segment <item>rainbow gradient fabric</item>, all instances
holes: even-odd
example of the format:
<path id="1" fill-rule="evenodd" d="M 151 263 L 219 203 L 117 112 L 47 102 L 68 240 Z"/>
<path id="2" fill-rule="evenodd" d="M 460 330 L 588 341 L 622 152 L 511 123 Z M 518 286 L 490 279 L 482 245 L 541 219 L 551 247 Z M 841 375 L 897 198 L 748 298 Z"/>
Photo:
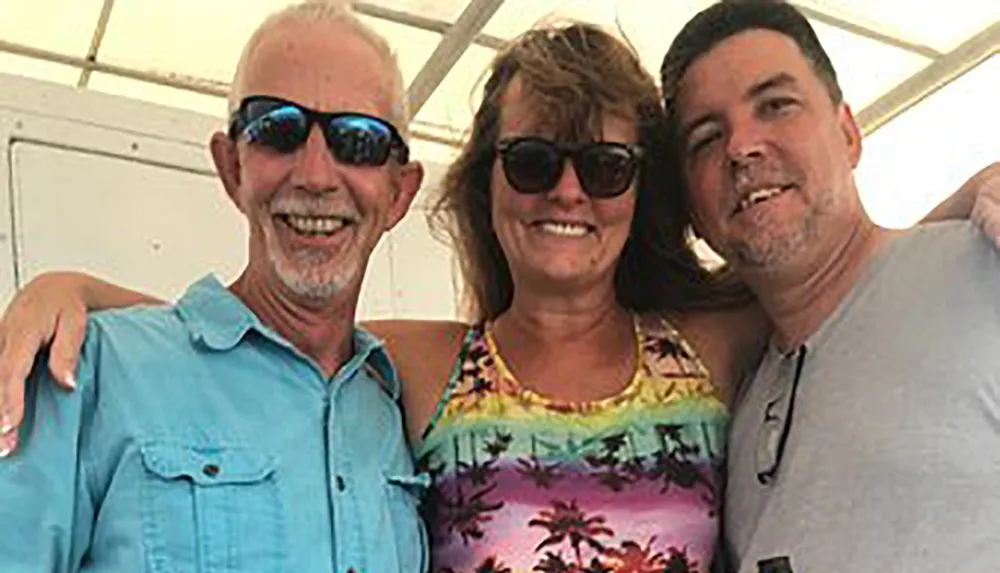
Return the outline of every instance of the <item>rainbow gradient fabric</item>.
<path id="1" fill-rule="evenodd" d="M 728 413 L 700 362 L 675 329 L 661 319 L 636 319 L 638 367 L 628 387 L 613 397 L 589 403 L 561 403 L 546 398 L 519 384 L 497 351 L 486 324 L 473 327 L 468 334 L 447 391 L 417 453 L 421 470 L 431 473 L 434 482 L 425 509 L 432 546 L 432 567 L 434 572 L 589 572 L 708 571 L 718 539 L 724 444 Z"/>

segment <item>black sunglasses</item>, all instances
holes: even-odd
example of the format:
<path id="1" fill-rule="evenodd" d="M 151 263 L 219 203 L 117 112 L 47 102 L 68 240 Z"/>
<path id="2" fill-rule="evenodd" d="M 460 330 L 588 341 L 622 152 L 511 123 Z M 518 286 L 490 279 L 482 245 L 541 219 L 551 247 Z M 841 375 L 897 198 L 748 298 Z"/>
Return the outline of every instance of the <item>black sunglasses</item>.
<path id="1" fill-rule="evenodd" d="M 642 148 L 638 145 L 615 142 L 594 142 L 574 144 L 564 144 L 537 137 L 518 137 L 502 140 L 496 145 L 501 157 L 503 171 L 510 185 L 517 191 L 527 194 L 545 193 L 554 189 L 562 175 L 567 158 L 571 159 L 582 189 L 589 196 L 595 198 L 608 198 L 620 195 L 630 187 L 637 173 L 643 153 Z"/>
<path id="2" fill-rule="evenodd" d="M 758 482 L 763 485 L 771 483 L 776 476 L 781 463 L 792 424 L 796 397 L 805 362 L 807 347 L 802 344 L 797 353 L 794 375 L 790 390 L 787 394 L 783 393 L 766 405 L 762 422 L 758 430 L 758 435 L 756 461 Z"/>
<path id="3" fill-rule="evenodd" d="M 271 96 L 253 95 L 243 99 L 237 111 L 232 114 L 229 129 L 229 137 L 234 140 L 241 136 L 251 143 L 264 145 L 280 153 L 291 153 L 305 143 L 314 124 L 319 125 L 332 154 L 337 160 L 351 165 L 372 166 L 384 166 L 392 155 L 400 165 L 408 162 L 408 148 L 394 126 L 381 118 L 357 112 L 328 113 L 310 109 L 294 102 Z"/>

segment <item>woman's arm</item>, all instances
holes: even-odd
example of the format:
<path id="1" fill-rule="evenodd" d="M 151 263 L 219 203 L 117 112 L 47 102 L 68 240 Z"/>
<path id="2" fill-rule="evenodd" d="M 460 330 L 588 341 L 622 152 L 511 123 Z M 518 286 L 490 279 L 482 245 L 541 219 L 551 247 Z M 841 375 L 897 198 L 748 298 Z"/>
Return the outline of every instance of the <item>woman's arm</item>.
<path id="1" fill-rule="evenodd" d="M 74 374 L 86 329 L 87 311 L 147 304 L 158 304 L 162 302 L 147 295 L 126 289 L 85 274 L 76 272 L 53 272 L 40 275 L 18 292 L 7 308 L 0 323 L 0 436 L 0 451 L 12 450 L 16 436 L 14 429 L 20 425 L 23 415 L 23 401 L 24 381 L 29 374 L 36 356 L 43 347 L 50 345 L 48 367 L 52 376 L 60 385 L 68 389 L 75 388 Z"/>
<path id="2" fill-rule="evenodd" d="M 984 232 L 995 240 L 1000 249 L 1000 162 L 996 162 L 977 172 L 954 193 L 937 206 L 925 217 L 923 221 L 934 221 L 969 218 L 982 228 Z"/>

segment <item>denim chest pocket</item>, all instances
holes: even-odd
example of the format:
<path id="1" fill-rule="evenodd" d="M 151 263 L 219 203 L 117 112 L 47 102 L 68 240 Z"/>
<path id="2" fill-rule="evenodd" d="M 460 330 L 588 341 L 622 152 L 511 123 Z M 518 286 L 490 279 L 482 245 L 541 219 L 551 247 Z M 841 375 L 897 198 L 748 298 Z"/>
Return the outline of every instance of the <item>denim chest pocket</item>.
<path id="1" fill-rule="evenodd" d="M 384 485 L 385 505 L 390 537 L 394 545 L 397 570 L 408 572 L 426 571 L 428 567 L 428 540 L 426 530 L 419 511 L 421 501 L 430 484 L 429 478 L 426 474 L 410 475 L 398 475 L 386 474 Z"/>
<path id="2" fill-rule="evenodd" d="M 146 475 L 141 484 L 140 499 L 142 516 L 143 538 L 147 556 L 147 570 L 151 573 L 234 573 L 248 571 L 259 573 L 283 573 L 285 560 L 285 533 L 274 460 L 270 456 L 248 448 L 225 446 L 185 446 L 173 444 L 151 443 L 142 445 L 141 456 Z"/>

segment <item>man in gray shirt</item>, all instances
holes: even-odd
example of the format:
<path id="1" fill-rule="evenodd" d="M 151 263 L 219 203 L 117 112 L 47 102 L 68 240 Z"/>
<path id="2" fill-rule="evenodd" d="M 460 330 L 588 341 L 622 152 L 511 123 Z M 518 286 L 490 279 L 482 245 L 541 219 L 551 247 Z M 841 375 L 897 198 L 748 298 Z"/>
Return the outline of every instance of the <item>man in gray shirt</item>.
<path id="1" fill-rule="evenodd" d="M 727 260 L 756 293 L 776 329 L 759 372 L 738 397 L 730 441 L 726 536 L 740 572 L 996 572 L 1000 553 L 1000 254 L 966 222 L 937 224 L 901 234 L 880 229 L 864 214 L 853 175 L 861 153 L 861 133 L 840 91 L 832 64 L 805 18 L 783 1 L 718 3 L 695 17 L 673 42 L 662 69 L 665 100 L 671 114 L 679 158 L 699 233 Z"/>

